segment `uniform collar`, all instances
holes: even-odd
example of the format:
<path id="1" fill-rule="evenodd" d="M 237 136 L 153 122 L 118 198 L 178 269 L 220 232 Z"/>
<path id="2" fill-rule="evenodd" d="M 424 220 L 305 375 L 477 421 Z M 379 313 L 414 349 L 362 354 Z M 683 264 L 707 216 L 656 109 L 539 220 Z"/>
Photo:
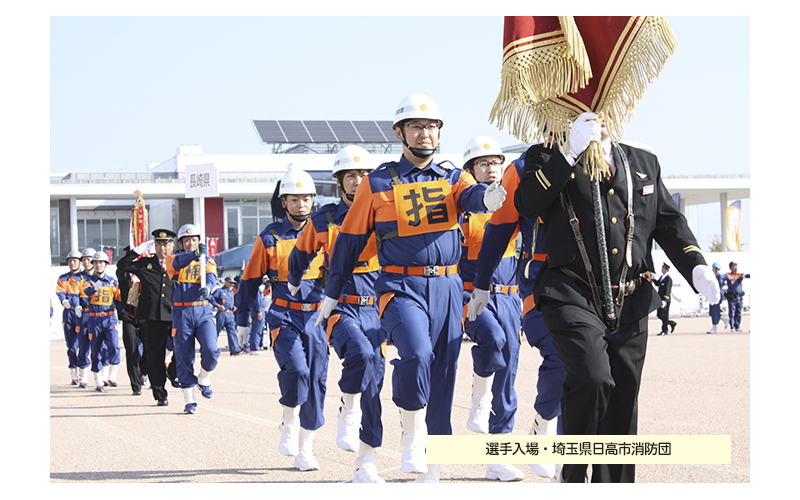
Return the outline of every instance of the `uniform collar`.
<path id="1" fill-rule="evenodd" d="M 340 198 L 340 200 L 338 204 L 337 205 L 335 212 L 334 220 L 338 220 L 338 219 L 349 211 L 349 207 L 345 204 L 344 200 Z"/>
<path id="2" fill-rule="evenodd" d="M 428 166 L 422 169 L 413 164 L 406 159 L 404 155 L 401 155 L 401 159 L 398 163 L 398 169 L 401 174 L 408 173 L 415 169 L 421 172 L 431 171 L 435 174 L 440 177 L 444 177 L 445 173 L 443 172 L 441 167 L 436 162 L 434 156 L 431 157 L 431 161 Z"/>

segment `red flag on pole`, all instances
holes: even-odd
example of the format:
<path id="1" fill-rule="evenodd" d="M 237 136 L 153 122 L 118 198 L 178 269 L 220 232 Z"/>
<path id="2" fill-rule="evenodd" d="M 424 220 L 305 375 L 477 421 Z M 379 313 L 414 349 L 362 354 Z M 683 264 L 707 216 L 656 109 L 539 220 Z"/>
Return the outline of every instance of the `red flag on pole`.
<path id="1" fill-rule="evenodd" d="M 536 142 L 546 132 L 569 130 L 570 122 L 583 112 L 594 112 L 604 119 L 611 138 L 618 142 L 622 136 L 622 121 L 631 121 L 633 111 L 648 84 L 657 78 L 667 59 L 673 53 L 677 43 L 665 18 L 645 16 L 622 17 L 517 16 L 505 18 L 503 65 L 501 75 L 501 88 L 490 115 L 490 121 L 495 121 L 500 129 L 507 124 L 511 134 L 526 143 Z M 562 146 L 566 140 L 562 133 L 545 138 Z M 600 153 L 599 165 L 592 167 L 592 176 L 606 168 Z"/>
<path id="2" fill-rule="evenodd" d="M 148 241 L 148 220 L 146 207 L 140 191 L 135 191 L 136 200 L 133 207 L 130 224 L 129 242 L 130 248 L 133 248 L 144 242 Z"/>

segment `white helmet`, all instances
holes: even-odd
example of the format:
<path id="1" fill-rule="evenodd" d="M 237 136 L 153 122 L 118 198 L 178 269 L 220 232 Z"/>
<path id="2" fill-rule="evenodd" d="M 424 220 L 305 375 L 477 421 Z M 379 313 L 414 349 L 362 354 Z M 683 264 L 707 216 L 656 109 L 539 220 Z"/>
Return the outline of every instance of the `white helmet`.
<path id="1" fill-rule="evenodd" d="M 109 258 L 107 253 L 103 251 L 100 251 L 95 253 L 92 258 L 92 262 L 99 261 L 106 262 L 104 263 L 109 263 Z"/>
<path id="2" fill-rule="evenodd" d="M 93 257 L 96 252 L 93 248 L 89 247 L 86 247 L 81 253 L 81 257 Z"/>
<path id="3" fill-rule="evenodd" d="M 341 149 L 336 155 L 332 172 L 334 178 L 337 173 L 348 170 L 373 170 L 374 168 L 367 160 L 369 153 L 362 146 L 350 145 Z"/>
<path id="4" fill-rule="evenodd" d="M 307 194 L 316 195 L 316 191 L 314 182 L 311 176 L 305 171 L 297 169 L 293 169 L 288 171 L 281 180 L 280 185 L 279 196 L 290 195 L 288 194 L 300 195 Z"/>
<path id="5" fill-rule="evenodd" d="M 400 101 L 396 110 L 393 122 L 393 127 L 404 120 L 415 119 L 421 119 L 438 120 L 440 128 L 444 126 L 440 115 L 438 107 L 434 101 L 426 95 L 422 94 L 411 94 Z"/>
<path id="6" fill-rule="evenodd" d="M 196 225 L 192 224 L 184 224 L 179 230 L 177 237 L 178 243 L 183 237 L 192 236 L 198 236 L 202 240 L 202 234 L 200 230 Z"/>
<path id="7" fill-rule="evenodd" d="M 81 252 L 80 252 L 73 250 L 68 253 L 66 257 L 67 260 L 74 258 L 80 260 L 82 257 Z"/>
<path id="8" fill-rule="evenodd" d="M 499 156 L 504 163 L 505 157 L 498 143 L 490 137 L 486 136 L 477 136 L 469 141 L 465 147 L 463 155 L 463 160 L 462 164 L 465 168 L 469 161 L 479 157 L 492 156 Z"/>

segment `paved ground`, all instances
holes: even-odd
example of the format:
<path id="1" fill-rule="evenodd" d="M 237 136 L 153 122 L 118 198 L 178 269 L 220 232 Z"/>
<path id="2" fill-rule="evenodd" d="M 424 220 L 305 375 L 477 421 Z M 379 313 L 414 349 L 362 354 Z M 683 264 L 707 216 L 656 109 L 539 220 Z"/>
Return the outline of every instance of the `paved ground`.
<path id="1" fill-rule="evenodd" d="M 277 370 L 273 355 L 229 357 L 222 335 L 220 364 L 213 374 L 214 397 L 210 401 L 199 397 L 197 415 L 182 415 L 183 399 L 179 390 L 170 388 L 170 406 L 157 408 L 149 391 L 133 397 L 122 362 L 118 386 L 102 394 L 70 386 L 63 341 L 50 341 L 50 483 L 212 483 L 241 482 L 272 483 L 344 483 L 352 480 L 354 455 L 338 449 L 335 442 L 340 363 L 335 353 L 331 354 L 325 415 L 327 423 L 317 433 L 314 450 L 322 470 L 302 473 L 292 468 L 292 458 L 277 453 L 281 410 L 278 403 Z M 732 463 L 724 465 L 642 465 L 637 468 L 637 483 L 750 483 L 750 316 L 743 320 L 744 333 L 704 334 L 711 324 L 708 318 L 679 318 L 675 333 L 657 337 L 658 325 L 652 319 L 639 406 L 639 433 L 654 435 L 688 434 L 732 436 Z M 399 418 L 391 397 L 391 369 L 389 365 L 383 393 L 385 437 L 383 447 L 378 450 L 377 463 L 381 476 L 390 483 L 412 482 L 413 476 L 400 471 Z M 527 434 L 532 422 L 538 352 L 523 344 L 516 387 L 520 403 L 514 434 Z M 452 415 L 454 434 L 471 434 L 465 427 L 470 398 L 471 370 L 470 342 L 463 343 Z M 484 484 L 485 465 L 446 465 L 442 467 L 442 483 Z M 547 483 L 525 467 L 525 483 Z"/>

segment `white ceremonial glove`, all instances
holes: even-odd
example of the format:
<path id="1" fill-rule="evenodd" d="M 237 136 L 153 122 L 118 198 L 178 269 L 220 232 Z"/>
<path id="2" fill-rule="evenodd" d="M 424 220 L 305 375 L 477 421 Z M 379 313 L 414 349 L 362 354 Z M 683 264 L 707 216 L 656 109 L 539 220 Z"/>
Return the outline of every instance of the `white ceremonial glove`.
<path id="1" fill-rule="evenodd" d="M 506 191 L 499 182 L 494 182 L 488 186 L 484 194 L 483 203 L 488 211 L 495 211 L 501 207 L 506 198 Z"/>
<path id="2" fill-rule="evenodd" d="M 82 314 L 82 308 L 81 306 L 77 306 L 75 309 L 75 313 L 78 318 L 80 318 Z"/>
<path id="3" fill-rule="evenodd" d="M 477 317 L 485 308 L 489 301 L 489 291 L 476 288 L 473 291 L 472 296 L 468 305 L 467 319 L 470 321 L 475 321 Z"/>
<path id="4" fill-rule="evenodd" d="M 287 285 L 290 292 L 292 296 L 296 296 L 297 292 L 300 290 L 300 286 L 299 285 L 297 286 L 294 285 L 289 282 L 287 282 Z"/>
<path id="5" fill-rule="evenodd" d="M 330 298 L 326 296 L 323 301 L 322 305 L 320 306 L 319 313 L 318 317 L 315 323 L 315 327 L 320 326 L 323 321 L 329 317 L 331 313 L 338 303 L 338 300 Z"/>
<path id="6" fill-rule="evenodd" d="M 593 121 L 599 116 L 594 113 L 581 113 L 572 125 L 569 136 L 569 151 L 565 153 L 565 156 L 572 166 L 577 159 L 579 155 L 584 152 L 591 142 L 596 141 L 601 142 L 601 126 L 599 122 Z"/>
<path id="7" fill-rule="evenodd" d="M 661 308 L 665 308 L 667 304 L 665 300 L 664 302 L 663 299 L 661 303 Z"/>
<path id="8" fill-rule="evenodd" d="M 70 303 L 68 299 L 64 299 L 62 302 L 62 305 L 64 309 L 72 309 L 71 303 Z"/>
<path id="9" fill-rule="evenodd" d="M 692 272 L 692 278 L 694 286 L 706 299 L 709 304 L 715 304 L 719 302 L 721 297 L 721 293 L 719 288 L 719 284 L 711 267 L 704 265 L 697 265 Z"/>
<path id="10" fill-rule="evenodd" d="M 153 250 L 154 246 L 155 240 L 149 240 L 145 242 L 138 245 L 132 249 L 136 254 L 142 255 Z"/>

